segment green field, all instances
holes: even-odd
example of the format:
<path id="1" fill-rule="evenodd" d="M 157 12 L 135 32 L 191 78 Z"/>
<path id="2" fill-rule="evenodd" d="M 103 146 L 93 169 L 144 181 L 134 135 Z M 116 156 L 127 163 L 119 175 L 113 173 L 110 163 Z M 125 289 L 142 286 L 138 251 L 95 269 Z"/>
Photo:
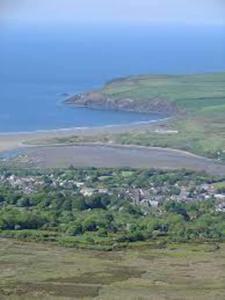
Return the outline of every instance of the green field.
<path id="1" fill-rule="evenodd" d="M 169 129 L 177 130 L 178 134 L 160 134 L 152 132 L 151 129 L 140 132 L 140 131 L 115 136 L 115 141 L 126 144 L 128 143 L 152 146 L 159 146 L 176 148 L 185 150 L 210 157 L 225 160 L 225 73 L 216 73 L 214 74 L 208 74 L 184 76 L 146 76 L 134 78 L 130 78 L 112 83 L 106 86 L 102 92 L 117 99 L 126 97 L 134 99 L 137 101 L 154 101 L 154 97 L 163 98 L 170 102 L 175 103 L 178 109 L 178 113 L 174 119 L 167 125 Z"/>
<path id="2" fill-rule="evenodd" d="M 12 240 L 2 239 L 0 246 L 0 299 L 5 300 L 55 299 L 59 300 L 70 299 L 119 299 L 124 300 L 129 299 L 176 300 L 210 300 L 214 299 L 223 300 L 225 293 L 225 244 L 216 245 L 212 244 L 173 244 L 164 249 L 160 244 L 156 247 L 150 244 L 135 246 L 131 249 L 121 251 L 105 252 L 60 248 L 53 245 L 46 244 L 24 243 Z"/>
<path id="3" fill-rule="evenodd" d="M 117 99 L 130 98 L 140 102 L 145 101 L 154 101 L 155 97 L 167 100 L 176 104 L 180 110 L 185 110 L 191 112 L 203 112 L 207 109 L 212 110 L 219 107 L 224 111 L 225 107 L 225 73 L 213 73 L 211 74 L 194 75 L 172 76 L 159 76 L 149 76 L 129 77 L 124 79 L 113 81 L 105 86 L 101 92 L 110 97 Z"/>

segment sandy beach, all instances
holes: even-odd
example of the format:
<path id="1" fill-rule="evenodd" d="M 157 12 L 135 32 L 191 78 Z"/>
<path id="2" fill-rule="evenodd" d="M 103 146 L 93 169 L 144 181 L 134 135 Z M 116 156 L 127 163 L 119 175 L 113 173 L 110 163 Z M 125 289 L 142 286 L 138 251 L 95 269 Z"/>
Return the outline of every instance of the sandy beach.
<path id="1" fill-rule="evenodd" d="M 16 149 L 24 146 L 24 144 L 40 141 L 44 140 L 43 141 L 58 137 L 81 136 L 94 136 L 104 134 L 112 134 L 128 132 L 135 130 L 142 130 L 157 127 L 162 124 L 166 124 L 167 120 L 164 120 L 151 123 L 136 123 L 123 125 L 101 126 L 103 127 L 75 128 L 61 129 L 41 131 L 22 133 L 0 133 L 0 152 L 2 152 Z"/>

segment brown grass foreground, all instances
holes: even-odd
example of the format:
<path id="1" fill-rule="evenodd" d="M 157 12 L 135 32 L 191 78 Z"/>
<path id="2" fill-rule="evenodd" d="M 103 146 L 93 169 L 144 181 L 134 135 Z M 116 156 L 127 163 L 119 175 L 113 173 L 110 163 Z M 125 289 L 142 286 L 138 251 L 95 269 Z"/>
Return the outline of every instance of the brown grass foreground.
<path id="1" fill-rule="evenodd" d="M 154 247 L 150 245 L 140 245 L 130 249 L 119 251 L 105 252 L 62 248 L 47 244 L 25 243 L 6 239 L 2 239 L 0 243 L 0 299 L 26 300 L 35 299 L 55 299 L 59 300 L 66 299 L 135 299 L 178 300 L 195 299 L 202 300 L 213 299 L 222 300 L 225 296 L 225 245 L 195 244 L 174 244 L 166 248 Z"/>

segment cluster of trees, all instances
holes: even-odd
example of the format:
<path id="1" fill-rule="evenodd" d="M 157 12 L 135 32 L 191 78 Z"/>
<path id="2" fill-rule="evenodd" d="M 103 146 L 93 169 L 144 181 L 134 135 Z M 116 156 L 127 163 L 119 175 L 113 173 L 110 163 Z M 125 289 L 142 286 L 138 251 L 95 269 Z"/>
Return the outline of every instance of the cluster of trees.
<path id="1" fill-rule="evenodd" d="M 214 204 L 211 200 L 204 202 L 198 202 L 194 204 L 181 204 L 173 202 L 167 202 L 164 206 L 160 215 L 150 213 L 146 217 L 138 207 L 134 207 L 128 203 L 119 211 L 114 211 L 109 209 L 95 208 L 91 210 L 72 212 L 72 210 L 46 212 L 40 209 L 30 210 L 24 210 L 14 207 L 8 207 L 1 209 L 0 216 L 0 227 L 2 231 L 7 230 L 15 230 L 15 231 L 28 229 L 33 230 L 48 230 L 57 232 L 72 236 L 82 237 L 82 235 L 88 235 L 91 237 L 107 237 L 118 242 L 131 242 L 141 240 L 155 239 L 162 236 L 174 241 L 201 240 L 214 239 L 221 240 L 225 240 L 225 222 L 224 213 L 216 213 L 213 208 Z"/>

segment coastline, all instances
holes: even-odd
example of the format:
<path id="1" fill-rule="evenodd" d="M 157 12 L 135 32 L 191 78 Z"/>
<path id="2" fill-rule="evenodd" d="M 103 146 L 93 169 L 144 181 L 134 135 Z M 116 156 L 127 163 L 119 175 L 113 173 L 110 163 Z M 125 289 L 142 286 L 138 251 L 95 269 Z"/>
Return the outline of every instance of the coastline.
<path id="1" fill-rule="evenodd" d="M 182 150 L 171 148 L 143 146 L 134 144 L 126 145 L 108 142 L 100 142 L 96 140 L 96 142 L 54 143 L 54 138 L 62 138 L 74 136 L 93 137 L 97 135 L 124 133 L 140 130 L 156 130 L 163 126 L 164 130 L 169 120 L 167 119 L 157 121 L 149 123 L 135 123 L 131 124 L 84 128 L 77 128 L 40 132 L 5 134 L 0 134 L 0 155 L 11 155 L 11 152 L 22 151 L 26 158 L 24 162 L 33 167 L 48 168 L 64 168 L 73 165 L 79 167 L 92 167 L 119 168 L 124 167 L 139 168 L 143 169 L 148 168 L 156 168 L 164 170 L 171 169 L 183 169 L 200 172 L 205 172 L 213 176 L 225 177 L 225 165 L 215 160 L 206 157 Z"/>
<path id="2" fill-rule="evenodd" d="M 92 91 L 70 97 L 70 101 L 64 101 L 64 103 L 72 106 L 87 107 L 91 109 L 104 109 L 123 111 L 132 111 L 139 112 L 144 109 L 146 113 L 151 112 L 159 114 L 153 120 L 136 122 L 124 124 L 101 125 L 94 127 L 86 127 L 64 128 L 26 132 L 20 132 L 0 133 L 0 152 L 4 152 L 23 147 L 46 145 L 50 146 L 59 143 L 63 145 L 76 143 L 89 142 L 95 143 L 102 142 L 111 145 L 115 143 L 128 144 L 145 145 L 151 147 L 160 146 L 166 149 L 176 149 L 185 150 L 207 157 L 213 158 L 217 161 L 224 161 L 225 146 L 223 138 L 220 132 L 224 125 L 223 117 L 224 105 L 224 97 L 218 96 L 215 108 L 210 100 L 214 98 L 218 88 L 213 89 L 214 84 L 209 90 L 207 81 L 218 83 L 223 92 L 224 86 L 223 84 L 225 73 L 219 74 L 211 74 L 207 75 L 179 76 L 175 78 L 168 78 L 151 76 L 141 77 L 130 77 L 122 82 L 118 81 L 106 84 L 101 90 Z M 195 87 L 195 92 L 190 94 L 190 87 Z M 206 89 L 206 94 L 202 95 L 202 86 Z M 204 139 L 206 134 L 208 135 L 206 141 Z M 217 128 L 216 124 L 222 124 Z M 216 147 L 212 146 L 216 143 Z"/>
<path id="3" fill-rule="evenodd" d="M 101 93 L 101 90 L 116 82 L 120 82 L 121 79 L 115 79 L 109 82 L 108 82 L 100 89 L 95 90 L 73 95 L 63 101 L 63 105 L 74 107 L 81 107 L 96 110 L 105 110 L 127 112 L 132 112 L 144 114 L 151 114 L 149 113 L 157 114 L 159 118 L 147 121 L 140 121 L 122 124 L 116 124 L 88 127 L 78 127 L 64 128 L 40 130 L 23 132 L 0 132 L 0 153 L 17 149 L 22 147 L 26 144 L 32 143 L 32 141 L 43 140 L 54 138 L 68 137 L 72 135 L 81 136 L 92 136 L 104 134 L 117 134 L 129 132 L 133 130 L 140 130 L 150 128 L 155 125 L 166 124 L 168 120 L 174 118 L 177 114 L 177 107 L 171 103 L 160 97 L 153 97 L 150 102 L 148 101 L 143 103 L 134 101 L 133 99 L 125 98 L 115 101 Z M 136 79 L 131 76 L 126 78 L 130 80 Z M 122 82 L 125 80 L 122 77 Z"/>
<path id="4" fill-rule="evenodd" d="M 116 124 L 103 126 L 93 127 L 77 127 L 56 129 L 25 132 L 9 132 L 3 133 L 5 132 L 0 133 L 0 153 L 2 152 L 9 151 L 26 146 L 26 143 L 28 143 L 42 139 L 44 140 L 59 137 L 57 138 L 64 137 L 68 137 L 72 135 L 81 136 L 93 136 L 101 134 L 110 134 L 123 133 L 138 129 L 140 130 L 167 123 L 170 118 L 167 117 L 162 119 L 124 124 Z"/>

